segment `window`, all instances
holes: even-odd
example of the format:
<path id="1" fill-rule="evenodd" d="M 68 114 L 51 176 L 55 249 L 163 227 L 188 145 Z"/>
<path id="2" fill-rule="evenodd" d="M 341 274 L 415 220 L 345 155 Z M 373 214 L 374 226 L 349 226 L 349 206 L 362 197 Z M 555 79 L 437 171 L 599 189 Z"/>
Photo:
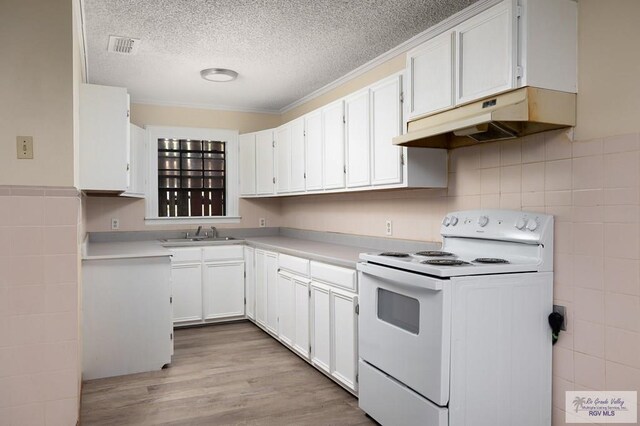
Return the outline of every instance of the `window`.
<path id="1" fill-rule="evenodd" d="M 239 223 L 237 210 L 238 200 L 238 186 L 237 131 L 210 129 L 174 128 L 155 126 L 148 126 L 149 164 L 146 223 L 225 222 Z"/>

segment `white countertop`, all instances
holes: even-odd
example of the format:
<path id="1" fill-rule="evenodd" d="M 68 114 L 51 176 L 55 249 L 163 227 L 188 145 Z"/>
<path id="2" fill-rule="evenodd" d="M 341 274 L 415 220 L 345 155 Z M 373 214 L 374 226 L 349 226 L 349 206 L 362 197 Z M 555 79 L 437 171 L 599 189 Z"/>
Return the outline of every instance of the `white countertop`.
<path id="1" fill-rule="evenodd" d="M 115 259 L 136 258 L 154 257 L 171 256 L 170 250 L 162 246 L 159 241 L 152 240 L 150 241 L 116 242 L 93 242 L 85 244 L 82 259 L 87 260 Z"/>

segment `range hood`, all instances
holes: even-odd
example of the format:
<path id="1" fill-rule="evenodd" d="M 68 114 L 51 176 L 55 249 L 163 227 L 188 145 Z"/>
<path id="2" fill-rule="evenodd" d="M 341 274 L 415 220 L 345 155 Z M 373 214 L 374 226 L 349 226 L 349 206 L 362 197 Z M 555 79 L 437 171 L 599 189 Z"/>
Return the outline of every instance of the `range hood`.
<path id="1" fill-rule="evenodd" d="M 576 116 L 576 94 L 531 87 L 525 87 L 516 90 L 457 107 L 443 112 L 410 121 L 407 125 L 407 132 L 393 139 L 395 145 L 414 147 L 449 148 L 471 145 L 476 143 L 512 139 L 530 134 L 568 127 L 575 126 Z"/>

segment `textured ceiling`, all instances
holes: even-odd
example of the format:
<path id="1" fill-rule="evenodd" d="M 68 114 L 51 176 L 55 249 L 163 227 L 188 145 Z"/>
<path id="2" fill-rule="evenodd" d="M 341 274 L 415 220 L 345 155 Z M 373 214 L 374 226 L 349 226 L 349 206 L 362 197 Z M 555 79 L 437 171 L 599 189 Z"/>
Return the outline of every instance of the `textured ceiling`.
<path id="1" fill-rule="evenodd" d="M 84 0 L 89 78 L 90 83 L 127 87 L 134 102 L 164 103 L 263 110 L 279 110 L 373 59 L 476 1 L 472 0 L 172 0 Z M 136 56 L 126 56 L 106 52 L 110 34 L 142 39 Z M 234 69 L 241 75 L 236 81 L 229 83 L 213 83 L 200 79 L 199 70 L 213 67 Z"/>

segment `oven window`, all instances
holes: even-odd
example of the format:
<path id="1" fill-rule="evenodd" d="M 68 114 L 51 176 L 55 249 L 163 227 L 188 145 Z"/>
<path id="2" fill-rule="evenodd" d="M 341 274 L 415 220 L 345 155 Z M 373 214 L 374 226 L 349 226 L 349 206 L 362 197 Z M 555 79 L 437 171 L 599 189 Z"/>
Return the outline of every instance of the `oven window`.
<path id="1" fill-rule="evenodd" d="M 378 287 L 377 308 L 377 315 L 380 320 L 384 321 L 414 334 L 419 334 L 419 301 L 413 298 L 383 289 Z"/>

